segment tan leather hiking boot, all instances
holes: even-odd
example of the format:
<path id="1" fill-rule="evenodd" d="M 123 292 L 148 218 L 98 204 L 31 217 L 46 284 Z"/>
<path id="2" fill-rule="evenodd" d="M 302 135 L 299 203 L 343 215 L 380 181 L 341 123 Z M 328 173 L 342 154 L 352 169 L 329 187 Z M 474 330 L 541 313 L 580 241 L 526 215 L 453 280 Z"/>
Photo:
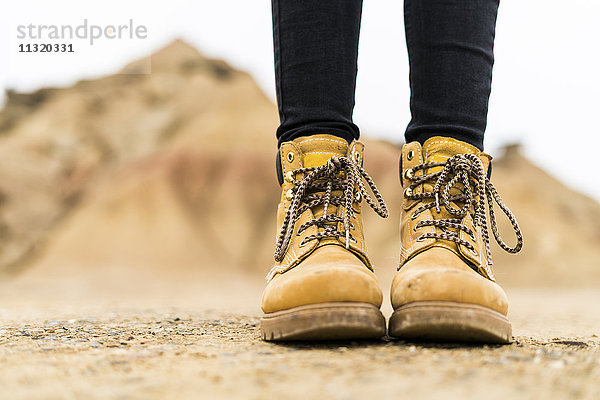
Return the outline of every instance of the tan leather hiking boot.
<path id="1" fill-rule="evenodd" d="M 391 300 L 394 311 L 389 323 L 390 336 L 406 338 L 506 343 L 512 340 L 512 327 L 507 317 L 508 303 L 506 292 L 494 281 L 487 223 L 486 201 L 488 205 L 491 226 L 495 239 L 505 251 L 516 253 L 522 248 L 522 235 L 512 212 L 505 206 L 487 175 L 491 157 L 468 144 L 451 138 L 433 137 L 421 145 L 415 142 L 404 145 L 401 160 L 404 196 L 400 227 L 402 244 L 400 267 L 393 280 L 391 291 Z M 516 233 L 517 243 L 514 248 L 507 246 L 499 236 L 492 206 L 494 200 L 511 222 Z"/>
<path id="2" fill-rule="evenodd" d="M 283 143 L 280 148 L 281 165 L 284 178 L 281 201 L 278 207 L 278 236 L 275 253 L 275 264 L 267 277 L 268 283 L 263 293 L 261 307 L 265 314 L 261 320 L 262 335 L 265 340 L 293 340 L 363 338 L 382 337 L 386 331 L 385 319 L 379 309 L 382 302 L 382 294 L 367 256 L 363 233 L 361 204 L 364 199 L 381 217 L 387 217 L 387 210 L 382 198 L 370 178 L 362 168 L 363 146 L 358 140 L 348 144 L 345 140 L 329 135 L 314 135 Z M 375 200 L 367 193 L 363 180 L 369 185 Z"/>

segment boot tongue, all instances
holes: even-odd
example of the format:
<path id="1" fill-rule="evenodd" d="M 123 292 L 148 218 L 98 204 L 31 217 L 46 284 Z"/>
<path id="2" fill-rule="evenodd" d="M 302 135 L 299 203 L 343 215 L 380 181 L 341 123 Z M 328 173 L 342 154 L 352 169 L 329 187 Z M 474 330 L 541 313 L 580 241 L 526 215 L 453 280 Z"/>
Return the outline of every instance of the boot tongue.
<path id="1" fill-rule="evenodd" d="M 425 163 L 441 162 L 445 162 L 451 157 L 457 154 L 479 154 L 480 150 L 471 145 L 455 139 L 443 137 L 432 137 L 425 142 L 422 147 L 423 151 L 423 158 Z M 440 214 L 432 210 L 431 214 L 433 218 L 437 220 L 442 219 L 452 219 L 456 218 L 445 209 L 445 207 L 441 207 Z M 432 193 L 435 181 L 431 181 L 424 184 L 422 189 L 426 192 Z M 426 169 L 424 172 L 426 174 L 434 173 L 443 170 L 443 166 Z M 449 241 L 444 244 L 458 251 L 456 243 Z M 449 191 L 451 195 L 460 194 L 459 188 L 453 188 Z"/>
<path id="2" fill-rule="evenodd" d="M 432 137 L 423 144 L 423 156 L 426 163 L 431 162 L 445 162 L 451 157 L 457 154 L 476 154 L 480 153 L 479 149 L 469 144 L 452 138 L 440 137 Z M 442 169 L 442 167 L 437 167 L 428 172 L 436 172 Z"/>
<path id="3" fill-rule="evenodd" d="M 423 158 L 425 163 L 442 162 L 446 162 L 451 157 L 457 154 L 475 154 L 479 153 L 479 149 L 471 145 L 452 138 L 440 137 L 435 136 L 429 139 L 422 145 L 423 153 Z M 431 168 L 424 171 L 425 174 L 434 173 L 443 170 L 443 166 Z M 431 193 L 435 182 L 431 182 L 424 184 L 424 190 Z M 450 194 L 455 194 L 457 193 L 456 189 L 453 189 Z M 448 218 L 448 215 L 444 215 L 443 218 Z"/>
<path id="4" fill-rule="evenodd" d="M 339 157 L 343 157 L 347 156 L 349 144 L 343 139 L 332 135 L 318 134 L 299 138 L 292 141 L 301 149 L 303 164 L 304 167 L 318 167 L 326 164 L 329 159 L 335 156 Z M 324 209 L 323 204 L 311 209 L 315 218 L 321 218 L 324 214 Z M 339 208 L 330 204 L 327 210 L 327 214 L 336 214 Z M 340 196 L 344 193 L 340 191 L 333 191 L 332 195 Z M 336 225 L 334 222 L 332 225 Z"/>
<path id="5" fill-rule="evenodd" d="M 348 144 L 344 139 L 331 135 L 320 134 L 298 138 L 293 141 L 300 149 L 303 155 L 303 167 L 317 167 L 325 164 L 330 158 L 335 156 L 339 157 L 343 157 L 347 155 L 348 148 Z"/>

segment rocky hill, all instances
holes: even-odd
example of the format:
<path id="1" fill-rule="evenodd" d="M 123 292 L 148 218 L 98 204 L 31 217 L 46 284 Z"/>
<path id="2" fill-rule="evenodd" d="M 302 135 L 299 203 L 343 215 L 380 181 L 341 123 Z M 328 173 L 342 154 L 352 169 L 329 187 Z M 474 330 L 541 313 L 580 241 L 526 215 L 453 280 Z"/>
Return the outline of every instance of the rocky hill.
<path id="1" fill-rule="evenodd" d="M 0 269 L 6 274 L 28 269 L 45 273 L 102 270 L 173 275 L 197 271 L 214 274 L 225 270 L 263 275 L 271 264 L 275 230 L 275 207 L 280 195 L 274 172 L 276 109 L 249 75 L 218 60 L 209 59 L 179 40 L 152 55 L 152 75 L 134 74 L 138 63 L 128 65 L 120 73 L 96 80 L 82 81 L 69 88 L 44 89 L 28 94 L 9 92 L 7 104 L 0 114 L 0 226 Z M 600 285 L 600 204 L 571 190 L 523 158 L 513 146 L 494 165 L 494 180 L 507 204 L 516 212 L 526 235 L 523 256 L 507 256 L 495 247 L 496 274 L 501 281 L 514 285 Z M 398 211 L 401 193 L 397 176 L 398 146 L 368 139 L 365 165 L 381 189 L 392 213 L 386 222 L 368 212 L 365 223 L 371 256 L 384 275 L 390 275 L 398 257 Z"/>

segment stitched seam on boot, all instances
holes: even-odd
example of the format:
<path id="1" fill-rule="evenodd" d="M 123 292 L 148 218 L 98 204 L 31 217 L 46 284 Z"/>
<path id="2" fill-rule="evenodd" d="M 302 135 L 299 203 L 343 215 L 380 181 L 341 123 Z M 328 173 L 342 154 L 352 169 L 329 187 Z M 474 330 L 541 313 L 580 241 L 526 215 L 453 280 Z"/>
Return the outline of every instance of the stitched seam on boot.
<path id="1" fill-rule="evenodd" d="M 324 141 L 331 142 L 343 145 L 347 145 L 347 142 L 338 141 L 333 139 L 321 138 L 310 138 L 312 139 L 308 139 L 297 142 L 297 143 L 302 144 L 307 143 L 313 141 Z"/>
<path id="2" fill-rule="evenodd" d="M 324 152 L 315 151 L 311 152 L 303 153 L 303 156 L 315 154 L 328 155 L 337 156 L 341 156 L 342 153 L 332 152 Z"/>
<path id="3" fill-rule="evenodd" d="M 437 140 L 428 144 L 428 145 L 424 153 L 428 155 L 429 147 L 433 145 L 433 144 L 442 143 L 459 146 L 460 147 L 466 150 L 467 150 L 470 154 L 472 150 L 465 146 L 458 143 L 454 143 L 446 140 Z"/>
<path id="4" fill-rule="evenodd" d="M 355 218 L 356 226 L 357 227 L 355 227 L 358 232 L 361 232 L 363 237 L 362 238 L 360 251 L 364 254 L 366 255 L 366 241 L 364 238 L 364 233 L 362 229 L 362 226 L 359 221 L 359 218 Z"/>
<path id="5" fill-rule="evenodd" d="M 403 256 L 407 258 L 410 254 L 409 250 L 407 249 L 402 245 L 401 248 L 401 256 Z"/>

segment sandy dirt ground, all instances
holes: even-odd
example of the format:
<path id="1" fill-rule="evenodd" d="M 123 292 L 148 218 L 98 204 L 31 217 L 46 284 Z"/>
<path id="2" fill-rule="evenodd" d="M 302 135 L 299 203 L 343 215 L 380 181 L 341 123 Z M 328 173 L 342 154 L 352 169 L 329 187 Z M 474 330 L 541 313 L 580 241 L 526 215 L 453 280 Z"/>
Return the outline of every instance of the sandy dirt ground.
<path id="1" fill-rule="evenodd" d="M 80 280 L 55 276 L 39 277 L 33 274 L 0 284 L 0 399 L 205 399 L 224 398 L 262 399 L 467 398 L 496 399 L 528 398 L 543 399 L 599 399 L 600 392 L 600 290 L 510 289 L 515 340 L 512 345 L 496 346 L 414 343 L 389 339 L 361 342 L 272 344 L 260 341 L 258 301 L 263 282 L 253 277 L 190 277 L 173 281 L 160 279 L 131 281 L 114 279 L 107 286 L 101 278 Z M 383 309 L 389 316 L 390 310 L 387 304 Z"/>

